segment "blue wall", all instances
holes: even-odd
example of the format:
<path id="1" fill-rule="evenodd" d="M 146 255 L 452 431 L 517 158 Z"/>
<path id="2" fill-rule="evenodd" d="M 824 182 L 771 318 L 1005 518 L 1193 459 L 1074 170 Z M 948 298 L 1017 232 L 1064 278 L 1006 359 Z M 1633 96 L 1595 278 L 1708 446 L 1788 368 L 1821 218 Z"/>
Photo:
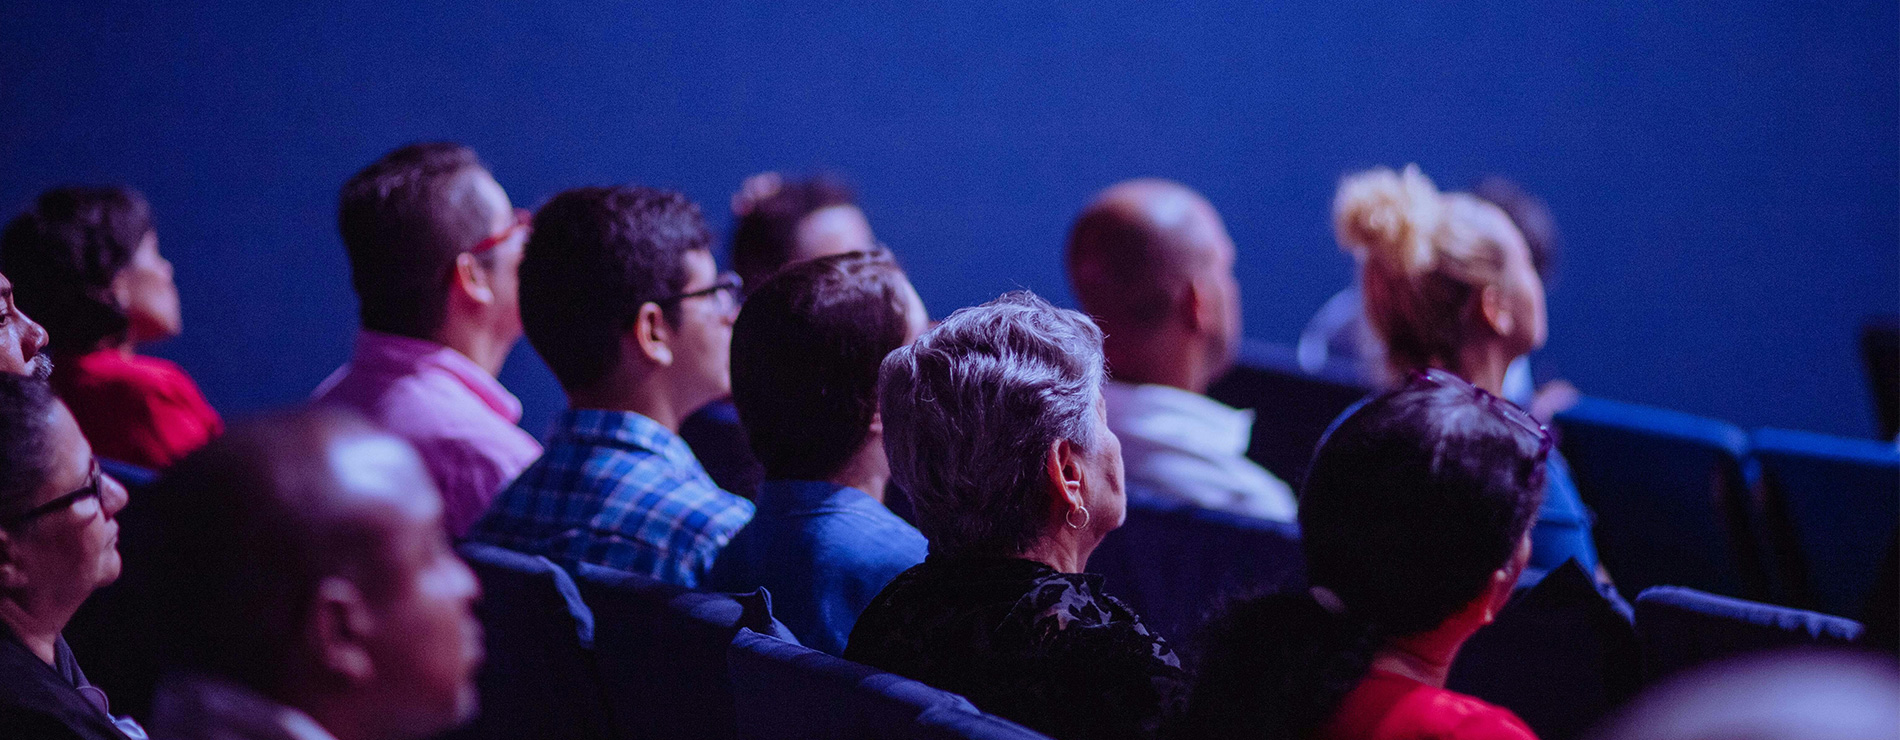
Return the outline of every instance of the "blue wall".
<path id="1" fill-rule="evenodd" d="M 1287 342 L 1351 271 L 1332 243 L 1326 216 L 1334 181 L 1351 168 L 1417 161 L 1443 185 L 1462 187 L 1483 172 L 1509 173 L 1549 199 L 1567 238 L 1545 357 L 1587 392 L 1726 418 L 1858 435 L 1874 428 L 1852 341 L 1861 316 L 1900 305 L 1900 171 L 1895 4 L 1856 1 L 1818 8 L 1761 0 L 1654 7 L 1651 2 L 1194 2 L 1181 6 L 1103 1 L 892 7 L 728 0 L 621 7 L 485 2 L 450 10 L 403 2 L 14 2 L 0 5 L 0 207 L 15 209 L 43 187 L 67 181 L 128 181 L 151 196 L 185 301 L 187 334 L 154 350 L 182 363 L 227 414 L 298 400 L 346 356 L 355 310 L 333 218 L 336 188 L 350 173 L 394 145 L 422 138 L 463 140 L 480 151 L 518 202 L 533 204 L 568 186 L 633 180 L 685 190 L 724 228 L 726 198 L 743 175 L 765 168 L 838 170 L 856 181 L 880 236 L 901 252 L 926 300 L 939 315 L 1019 285 L 1069 300 L 1057 257 L 1069 218 L 1094 190 L 1119 178 L 1150 173 L 1200 187 L 1225 214 L 1240 246 L 1249 335 Z M 503 374 L 528 405 L 534 432 L 561 398 L 524 343 Z"/>

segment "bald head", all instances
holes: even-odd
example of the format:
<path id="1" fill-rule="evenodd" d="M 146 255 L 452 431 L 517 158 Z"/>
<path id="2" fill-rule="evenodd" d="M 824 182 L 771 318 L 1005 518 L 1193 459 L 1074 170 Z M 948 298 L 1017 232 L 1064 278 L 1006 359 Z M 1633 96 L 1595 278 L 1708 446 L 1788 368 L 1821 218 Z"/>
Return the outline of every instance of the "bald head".
<path id="1" fill-rule="evenodd" d="M 1233 342 L 1239 337 L 1238 290 L 1233 281 L 1234 246 L 1216 209 L 1199 193 L 1178 183 L 1159 179 L 1136 179 L 1118 183 L 1101 192 L 1078 217 L 1069 237 L 1066 259 L 1072 287 L 1084 310 L 1095 317 L 1109 337 L 1109 363 L 1116 376 L 1181 374 L 1149 365 L 1167 361 L 1165 352 L 1145 353 L 1136 344 L 1174 344 L 1178 356 L 1182 339 L 1205 339 L 1206 350 L 1188 361 L 1221 366 L 1231 358 Z"/>

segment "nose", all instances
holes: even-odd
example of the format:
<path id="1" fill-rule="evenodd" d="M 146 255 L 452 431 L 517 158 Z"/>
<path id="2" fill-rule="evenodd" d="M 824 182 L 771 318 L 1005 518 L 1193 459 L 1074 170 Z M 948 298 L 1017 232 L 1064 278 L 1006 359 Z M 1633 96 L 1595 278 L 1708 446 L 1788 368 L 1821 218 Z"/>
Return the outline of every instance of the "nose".
<path id="1" fill-rule="evenodd" d="M 129 502 L 129 492 L 119 481 L 108 475 L 101 475 L 101 505 L 107 518 L 114 518 Z"/>
<path id="2" fill-rule="evenodd" d="M 22 336 L 20 349 L 23 360 L 30 360 L 42 351 L 50 339 L 49 335 L 43 326 L 34 321 L 23 312 L 19 312 L 16 307 L 17 316 L 24 322 L 26 329 Z"/>

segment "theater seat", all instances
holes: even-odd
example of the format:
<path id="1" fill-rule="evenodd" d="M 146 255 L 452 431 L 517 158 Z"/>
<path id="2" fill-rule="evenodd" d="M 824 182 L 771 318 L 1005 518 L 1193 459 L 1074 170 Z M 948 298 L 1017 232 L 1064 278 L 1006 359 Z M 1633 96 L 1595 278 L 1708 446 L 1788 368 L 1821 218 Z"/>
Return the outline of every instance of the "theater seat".
<path id="1" fill-rule="evenodd" d="M 906 740 L 926 738 L 1037 738 L 1044 737 L 1001 719 L 983 716 L 966 698 L 906 678 L 743 629 L 731 641 L 728 658 L 735 694 L 739 735 L 742 740 Z"/>
<path id="2" fill-rule="evenodd" d="M 596 619 L 595 646 L 599 674 L 617 738 L 732 738 L 735 732 L 732 686 L 728 675 L 726 653 L 735 633 L 742 627 L 796 641 L 771 615 L 769 594 L 762 589 L 749 594 L 727 594 L 692 591 L 634 574 L 583 564 L 577 578 L 583 599 L 592 609 Z"/>
<path id="3" fill-rule="evenodd" d="M 1783 429 L 1760 429 L 1751 438 L 1751 449 L 1760 465 L 1778 573 L 1783 577 L 1790 603 L 1836 615 L 1860 615 L 1900 519 L 1900 453 L 1892 443 L 1853 439 Z"/>
<path id="4" fill-rule="evenodd" d="M 1577 737 L 1635 694 L 1641 687 L 1641 652 L 1626 604 L 1611 590 L 1602 588 L 1572 559 L 1530 586 L 1520 588 L 1492 624 L 1478 631 L 1464 646 L 1452 667 L 1446 687 L 1509 708 L 1530 725 L 1541 740 L 1564 740 Z"/>
<path id="5" fill-rule="evenodd" d="M 594 619 L 569 574 L 548 560 L 481 543 L 466 543 L 457 548 L 481 581 L 483 596 L 476 609 L 485 631 L 486 660 L 477 678 L 482 710 L 474 724 L 451 735 L 456 738 L 600 738 L 609 730 L 592 650 Z"/>
<path id="6" fill-rule="evenodd" d="M 1209 611 L 1230 597 L 1277 591 L 1303 585 L 1303 559 L 1296 525 L 1253 518 L 1155 500 L 1137 490 L 1129 490 L 1126 524 L 1108 535 L 1089 560 L 1086 570 L 1105 576 L 1104 591 L 1128 603 L 1150 629 L 1173 641 L 1183 641 L 1203 622 Z"/>
<path id="7" fill-rule="evenodd" d="M 1242 345 L 1234 367 L 1210 387 L 1206 395 L 1232 407 L 1255 410 L 1255 421 L 1247 456 L 1298 490 L 1320 437 L 1338 415 L 1371 392 L 1362 369 L 1356 365 L 1336 362 L 1313 374 L 1300 369 L 1292 347 L 1249 339 Z"/>
<path id="8" fill-rule="evenodd" d="M 1683 587 L 1657 586 L 1639 594 L 1635 608 L 1636 628 L 1642 646 L 1645 677 L 1652 681 L 1701 664 L 1739 654 L 1793 646 L 1846 646 L 1858 640 L 1863 628 L 1858 622 L 1828 615 L 1721 596 Z"/>
<path id="9" fill-rule="evenodd" d="M 1683 585 L 1719 593 L 1763 599 L 1769 598 L 1767 572 L 1753 527 L 1744 468 L 1747 434 L 1728 423 L 1664 409 L 1587 397 L 1556 418 L 1561 444 L 1583 501 L 1595 513 L 1595 537 L 1601 561 L 1625 593 L 1635 593 L 1657 584 Z"/>

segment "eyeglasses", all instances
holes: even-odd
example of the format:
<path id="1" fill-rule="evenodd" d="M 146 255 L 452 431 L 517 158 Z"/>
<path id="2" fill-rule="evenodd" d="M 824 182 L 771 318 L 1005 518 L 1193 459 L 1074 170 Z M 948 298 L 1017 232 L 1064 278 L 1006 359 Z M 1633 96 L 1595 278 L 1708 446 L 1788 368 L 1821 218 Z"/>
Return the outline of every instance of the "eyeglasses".
<path id="1" fill-rule="evenodd" d="M 513 213 L 514 217 L 514 222 L 499 232 L 489 236 L 478 242 L 467 251 L 472 254 L 482 254 L 505 242 L 518 232 L 530 228 L 533 215 L 530 210 L 523 208 L 516 208 Z"/>
<path id="2" fill-rule="evenodd" d="M 97 459 L 91 462 L 89 475 L 86 483 L 79 488 L 26 511 L 0 519 L 0 528 L 13 529 L 38 518 L 67 509 L 88 498 L 97 498 L 103 495 L 103 475 Z"/>
<path id="3" fill-rule="evenodd" d="M 678 294 L 654 300 L 652 302 L 663 307 L 690 299 L 719 295 L 723 304 L 728 309 L 737 307 L 743 286 L 743 281 L 737 274 L 728 272 L 720 275 L 713 285 L 703 289 Z"/>
<path id="4" fill-rule="evenodd" d="M 1496 415 L 1530 432 L 1539 439 L 1539 457 L 1547 455 L 1554 446 L 1553 439 L 1547 428 L 1515 403 L 1500 398 L 1452 373 L 1435 368 L 1414 371 L 1408 377 L 1407 386 L 1431 386 L 1461 388 L 1467 389 Z"/>

